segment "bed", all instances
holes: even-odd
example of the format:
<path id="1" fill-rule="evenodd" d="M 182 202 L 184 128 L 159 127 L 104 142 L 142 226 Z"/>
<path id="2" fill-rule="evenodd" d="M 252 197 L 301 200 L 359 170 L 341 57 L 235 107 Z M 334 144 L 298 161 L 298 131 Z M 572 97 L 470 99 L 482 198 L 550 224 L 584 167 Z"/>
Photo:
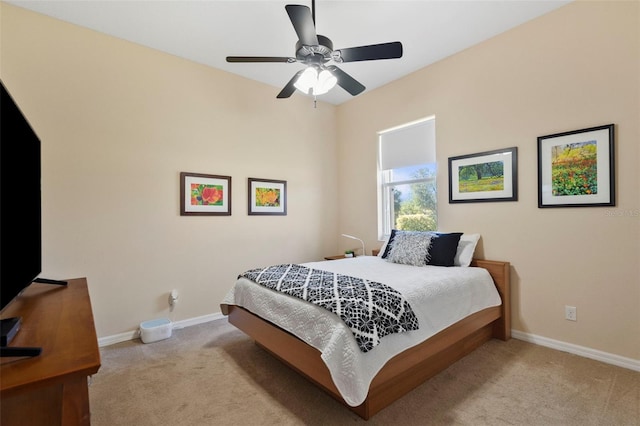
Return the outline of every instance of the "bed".
<path id="1" fill-rule="evenodd" d="M 303 268 L 388 284 L 406 297 L 421 326 L 416 330 L 388 334 L 379 339 L 374 347 L 365 353 L 340 317 L 319 306 L 259 285 L 245 276 L 240 276 L 221 304 L 221 310 L 230 323 L 254 339 L 256 344 L 310 380 L 364 419 L 369 418 L 419 385 L 492 338 L 510 339 L 510 295 L 509 280 L 510 266 L 508 262 L 476 259 L 469 261 L 469 267 L 416 266 L 397 264 L 378 256 L 359 256 L 348 259 L 303 263 Z M 441 299 L 428 302 L 421 288 L 426 288 Z M 449 288 L 459 287 L 464 293 L 448 294 Z M 432 280 L 423 285 L 422 279 Z"/>

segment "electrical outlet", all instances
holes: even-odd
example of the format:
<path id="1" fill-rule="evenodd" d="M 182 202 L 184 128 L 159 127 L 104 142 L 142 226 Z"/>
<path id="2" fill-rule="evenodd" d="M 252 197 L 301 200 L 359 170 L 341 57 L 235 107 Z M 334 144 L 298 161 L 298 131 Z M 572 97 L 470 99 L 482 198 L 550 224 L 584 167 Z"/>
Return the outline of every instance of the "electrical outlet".
<path id="1" fill-rule="evenodd" d="M 573 321 L 577 321 L 577 308 L 573 306 L 565 306 L 565 319 L 568 320 Z"/>
<path id="2" fill-rule="evenodd" d="M 178 291 L 175 289 L 171 291 L 171 292 L 168 299 L 169 305 L 173 308 L 177 302 L 179 296 L 178 295 Z"/>

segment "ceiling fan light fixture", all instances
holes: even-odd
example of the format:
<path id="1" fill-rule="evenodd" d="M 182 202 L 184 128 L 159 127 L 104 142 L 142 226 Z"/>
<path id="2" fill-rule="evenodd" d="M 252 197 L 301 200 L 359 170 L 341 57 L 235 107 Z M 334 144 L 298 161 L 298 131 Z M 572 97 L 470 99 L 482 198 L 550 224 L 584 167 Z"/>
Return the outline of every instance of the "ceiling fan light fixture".
<path id="1" fill-rule="evenodd" d="M 321 70 L 318 74 L 318 70 L 314 67 L 308 67 L 298 78 L 294 85 L 297 89 L 306 94 L 314 95 L 315 96 L 325 94 L 337 84 L 337 78 L 332 73 L 327 70 Z"/>
<path id="2" fill-rule="evenodd" d="M 319 73 L 317 82 L 314 88 L 314 95 L 318 95 L 325 94 L 335 86 L 337 82 L 337 78 L 333 74 L 327 70 L 323 70 Z"/>
<path id="3" fill-rule="evenodd" d="M 298 78 L 294 85 L 297 89 L 306 94 L 310 94 L 310 92 L 316 84 L 318 80 L 318 74 L 317 70 L 313 67 L 307 67 L 304 71 Z"/>

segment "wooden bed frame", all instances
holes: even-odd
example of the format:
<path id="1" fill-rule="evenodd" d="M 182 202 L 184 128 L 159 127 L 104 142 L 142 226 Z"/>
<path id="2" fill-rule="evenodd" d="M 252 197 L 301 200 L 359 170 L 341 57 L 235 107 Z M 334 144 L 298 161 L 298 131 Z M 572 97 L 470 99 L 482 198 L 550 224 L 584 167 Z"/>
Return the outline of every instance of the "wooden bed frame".
<path id="1" fill-rule="evenodd" d="M 471 266 L 486 268 L 493 279 L 502 299 L 502 306 L 488 308 L 468 317 L 438 333 L 422 343 L 408 349 L 389 360 L 372 381 L 367 398 L 360 406 L 353 407 L 346 404 L 333 382 L 328 369 L 320 357 L 320 352 L 295 336 L 239 306 L 222 304 L 221 309 L 223 314 L 228 316 L 228 321 L 254 339 L 256 344 L 316 384 L 361 417 L 366 420 L 436 374 L 473 351 L 492 337 L 507 341 L 511 338 L 510 303 L 510 262 L 473 259 Z"/>

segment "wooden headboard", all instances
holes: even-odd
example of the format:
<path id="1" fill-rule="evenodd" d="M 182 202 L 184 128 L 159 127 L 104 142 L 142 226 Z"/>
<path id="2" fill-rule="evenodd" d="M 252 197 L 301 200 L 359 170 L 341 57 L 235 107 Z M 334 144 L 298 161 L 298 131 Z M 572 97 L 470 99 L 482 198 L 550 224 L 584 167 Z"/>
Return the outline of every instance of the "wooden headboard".
<path id="1" fill-rule="evenodd" d="M 494 328 L 494 337 L 504 340 L 509 340 L 511 337 L 511 318 L 510 264 L 509 262 L 488 260 L 473 259 L 470 266 L 485 268 L 491 276 L 502 299 L 502 314 L 500 320 L 495 323 Z"/>

